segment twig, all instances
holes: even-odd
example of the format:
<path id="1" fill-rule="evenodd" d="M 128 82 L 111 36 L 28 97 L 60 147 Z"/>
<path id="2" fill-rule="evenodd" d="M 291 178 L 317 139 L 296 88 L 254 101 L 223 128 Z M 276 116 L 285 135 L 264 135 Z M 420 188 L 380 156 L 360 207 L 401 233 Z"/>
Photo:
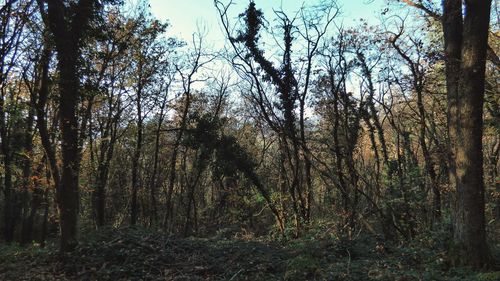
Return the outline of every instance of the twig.
<path id="1" fill-rule="evenodd" d="M 237 278 L 235 277 L 245 269 L 243 268 L 241 269 L 232 276 L 229 280 L 230 281 L 235 279 L 233 278 Z"/>

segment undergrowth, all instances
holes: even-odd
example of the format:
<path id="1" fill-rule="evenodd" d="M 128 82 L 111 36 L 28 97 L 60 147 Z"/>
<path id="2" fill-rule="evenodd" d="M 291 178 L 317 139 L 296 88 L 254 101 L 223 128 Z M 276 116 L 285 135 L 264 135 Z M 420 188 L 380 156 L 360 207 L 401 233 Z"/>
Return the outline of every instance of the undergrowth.
<path id="1" fill-rule="evenodd" d="M 491 271 L 475 272 L 466 268 L 453 268 L 448 266 L 446 253 L 443 249 L 447 239 L 438 232 L 419 237 L 404 245 L 387 243 L 379 237 L 371 235 L 361 235 L 351 240 L 331 235 L 320 235 L 318 231 L 311 231 L 311 235 L 306 235 L 301 239 L 282 241 L 261 238 L 243 239 L 217 237 L 209 238 L 171 238 L 159 232 L 136 227 L 129 227 L 120 229 L 104 228 L 81 237 L 81 243 L 73 253 L 64 257 L 58 256 L 56 244 L 49 244 L 45 249 L 35 245 L 23 248 L 13 245 L 0 247 L 0 280 L 187 280 L 395 280 L 400 281 L 423 280 L 452 280 L 456 281 L 491 280 L 500 280 L 500 272 Z"/>

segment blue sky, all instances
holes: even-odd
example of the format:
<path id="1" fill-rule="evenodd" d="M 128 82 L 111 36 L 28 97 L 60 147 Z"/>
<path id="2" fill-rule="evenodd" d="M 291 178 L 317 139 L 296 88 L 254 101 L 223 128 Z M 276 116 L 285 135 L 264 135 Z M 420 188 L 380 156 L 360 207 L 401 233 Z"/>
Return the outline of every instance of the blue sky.
<path id="1" fill-rule="evenodd" d="M 215 45 L 222 45 L 224 38 L 219 26 L 219 18 L 212 0 L 149 0 L 153 14 L 161 20 L 168 20 L 171 24 L 169 34 L 173 35 L 185 40 L 190 41 L 192 35 L 197 29 L 197 25 L 203 24 L 207 30 L 206 40 Z M 337 24 L 352 25 L 354 20 L 362 18 L 375 23 L 380 12 L 384 4 L 385 0 L 338 0 L 337 3 L 341 8 L 342 13 L 336 20 Z M 273 8 L 278 10 L 281 6 L 285 12 L 296 12 L 302 5 L 311 5 L 319 2 L 319 0 L 255 0 L 257 7 L 263 10 L 264 15 L 271 15 Z M 237 4 L 233 6 L 230 11 L 235 16 L 243 11 L 248 4 L 248 0 L 232 0 Z"/>

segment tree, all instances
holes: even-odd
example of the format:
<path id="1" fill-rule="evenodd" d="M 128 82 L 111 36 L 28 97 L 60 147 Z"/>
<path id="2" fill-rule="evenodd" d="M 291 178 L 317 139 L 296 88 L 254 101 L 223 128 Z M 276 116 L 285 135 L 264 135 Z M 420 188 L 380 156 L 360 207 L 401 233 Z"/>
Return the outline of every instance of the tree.
<path id="1" fill-rule="evenodd" d="M 168 24 L 162 24 L 156 20 L 148 19 L 142 10 L 137 20 L 139 22 L 144 22 L 145 24 L 138 27 L 137 34 L 131 39 L 131 57 L 134 62 L 131 67 L 132 71 L 131 76 L 134 80 L 134 86 L 132 87 L 135 92 L 135 98 L 134 96 L 136 115 L 136 129 L 137 131 L 135 144 L 135 148 L 132 159 L 132 187 L 131 210 L 131 224 L 135 225 L 137 221 L 139 208 L 138 203 L 138 194 L 142 180 L 141 175 L 141 165 L 140 161 L 143 148 L 144 122 L 149 111 L 146 107 L 154 92 L 159 90 L 153 88 L 161 82 L 158 76 L 165 74 L 162 71 L 167 64 L 165 60 L 165 56 L 168 46 L 164 44 L 158 39 L 165 30 Z"/>
<path id="2" fill-rule="evenodd" d="M 107 13 L 108 21 L 97 27 L 101 29 L 102 35 L 89 43 L 87 48 L 91 58 L 88 64 L 88 76 L 86 84 L 89 99 L 87 110 L 91 116 L 89 116 L 89 143 L 92 165 L 95 169 L 91 182 L 94 188 L 92 194 L 92 213 L 97 227 L 102 226 L 106 223 L 106 190 L 111 161 L 113 157 L 114 148 L 119 136 L 118 127 L 122 114 L 126 107 L 120 97 L 125 91 L 127 80 L 125 76 L 121 75 L 129 65 L 129 57 L 127 53 L 130 47 L 128 43 L 133 36 L 138 24 L 132 23 L 123 17 L 118 10 L 113 9 Z"/>
<path id="3" fill-rule="evenodd" d="M 479 267 L 486 265 L 490 258 L 486 241 L 484 208 L 485 209 L 482 141 L 483 131 L 483 110 L 485 87 L 485 67 L 487 58 L 498 66 L 499 60 L 494 50 L 488 45 L 489 25 L 491 5 L 492 1 L 448 0 L 443 0 L 443 11 L 441 15 L 422 1 L 402 0 L 408 5 L 419 9 L 435 20 L 441 21 L 444 35 L 444 47 L 446 74 L 448 133 L 449 141 L 448 145 L 450 182 L 456 190 L 456 194 L 453 219 L 455 263 Z"/>
<path id="4" fill-rule="evenodd" d="M 425 75 L 426 71 L 424 67 L 425 63 L 425 58 L 423 54 L 423 45 L 421 40 L 410 36 L 406 36 L 407 41 L 411 42 L 410 46 L 408 47 L 401 46 L 398 40 L 400 40 L 404 33 L 404 22 L 402 22 L 399 32 L 390 38 L 390 43 L 397 53 L 403 60 L 411 74 L 411 88 L 416 95 L 416 102 L 419 120 L 418 119 L 419 129 L 418 137 L 424 161 L 425 170 L 430 181 L 430 187 L 433 193 L 432 216 L 434 220 L 439 221 L 441 217 L 441 193 L 439 188 L 437 176 L 433 159 L 432 159 L 428 142 L 427 131 L 428 131 L 426 118 L 427 114 L 424 104 L 424 96 L 426 89 L 426 79 Z M 417 58 L 412 58 L 411 49 L 415 49 L 415 56 Z"/>
<path id="5" fill-rule="evenodd" d="M 190 118 L 189 115 L 193 102 L 193 85 L 204 80 L 197 76 L 205 66 L 214 60 L 213 56 L 206 53 L 203 34 L 199 31 L 193 35 L 192 46 L 192 50 L 188 50 L 186 54 L 186 61 L 178 60 L 174 65 L 179 76 L 181 85 L 180 89 L 181 93 L 179 102 L 180 106 L 177 112 L 174 123 L 176 128 L 174 140 L 172 146 L 172 150 L 168 165 L 168 180 L 166 192 L 165 212 L 162 224 L 165 229 L 170 229 L 173 219 L 173 204 L 172 200 L 174 193 L 174 187 L 177 176 L 178 177 L 176 168 L 179 154 L 181 147 Z M 187 225 L 189 222 L 189 214 L 187 214 L 185 232 L 187 232 Z M 191 201 L 192 197 L 187 200 Z M 195 187 L 191 185 L 192 189 Z M 188 203 L 188 209 L 190 208 Z"/>
<path id="6" fill-rule="evenodd" d="M 23 47 L 29 40 L 31 19 L 27 19 L 34 13 L 33 2 L 26 2 L 6 1 L 0 12 L 0 135 L 0 149 L 4 173 L 2 180 L 3 184 L 4 203 L 3 236 L 7 242 L 13 242 L 16 224 L 21 214 L 22 207 L 25 202 L 29 177 L 29 157 L 24 157 L 21 161 L 19 155 L 28 155 L 30 151 L 30 137 L 25 134 L 26 140 L 22 148 L 15 139 L 25 132 L 30 134 L 32 128 L 30 118 L 24 113 L 29 111 L 29 102 L 25 102 L 28 96 L 23 81 L 23 76 L 28 64 L 25 57 L 26 51 Z M 23 178 L 22 183 L 18 182 L 15 170 L 18 166 L 23 166 Z M 23 189 L 22 193 L 15 187 L 22 184 Z M 25 121 L 21 121 L 24 117 Z"/>
<path id="7" fill-rule="evenodd" d="M 283 210 L 289 209 L 284 202 L 290 202 L 296 231 L 295 236 L 299 235 L 303 225 L 310 222 L 313 197 L 313 182 L 311 176 L 312 164 L 310 152 L 307 143 L 305 110 L 307 105 L 312 70 L 318 47 L 333 20 L 339 11 L 334 2 L 323 7 L 320 12 L 307 12 L 302 10 L 300 19 L 290 17 L 282 11 L 274 11 L 282 34 L 270 34 L 276 41 L 279 35 L 283 37 L 279 42 L 282 53 L 281 60 L 266 56 L 265 52 L 260 41 L 265 20 L 262 11 L 258 9 L 252 0 L 245 12 L 240 15 L 242 22 L 242 29 L 235 35 L 231 34 L 227 12 L 232 3 L 225 4 L 220 1 L 214 1 L 219 13 L 226 34 L 236 54 L 233 63 L 237 71 L 248 80 L 250 85 L 251 99 L 257 109 L 261 119 L 276 134 L 278 142 L 280 178 L 280 201 Z M 298 41 L 304 43 L 304 51 L 298 56 L 293 56 L 294 46 Z M 286 217 L 276 217 L 280 225 L 284 225 Z M 302 20 L 300 25 L 294 21 Z M 298 39 L 293 35 L 299 34 Z"/>
<path id="8" fill-rule="evenodd" d="M 79 61 L 81 53 L 81 42 L 88 28 L 90 20 L 98 5 L 98 1 L 90 0 L 81 0 L 77 2 L 57 0 L 38 0 L 43 13 L 45 3 L 47 3 L 47 15 L 49 27 L 54 36 L 55 46 L 57 53 L 59 76 L 59 98 L 58 103 L 60 114 L 60 124 L 62 136 L 61 142 L 62 164 L 60 184 L 57 191 L 57 201 L 60 214 L 60 228 L 61 234 L 60 249 L 63 253 L 73 250 L 77 243 L 77 223 L 79 203 L 79 171 L 80 165 L 79 138 L 79 127 L 77 115 L 77 106 L 81 96 L 79 70 Z"/>
<path id="9" fill-rule="evenodd" d="M 485 213 L 482 142 L 483 128 L 483 108 L 485 88 L 485 70 L 491 1 L 477 1 L 445 0 L 442 21 L 444 33 L 448 103 L 448 123 L 450 142 L 450 154 L 452 165 L 450 170 L 452 180 L 456 188 L 456 196 L 454 220 L 455 263 L 468 265 L 478 268 L 488 264 L 490 257 L 486 241 L 485 222 Z M 466 10 L 462 12 L 462 4 Z"/>

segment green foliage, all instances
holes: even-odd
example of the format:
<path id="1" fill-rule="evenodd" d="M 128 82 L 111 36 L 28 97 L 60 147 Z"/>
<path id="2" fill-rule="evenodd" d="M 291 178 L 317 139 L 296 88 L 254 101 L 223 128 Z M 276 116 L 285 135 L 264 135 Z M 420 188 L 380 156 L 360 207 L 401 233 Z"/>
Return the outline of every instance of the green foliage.
<path id="1" fill-rule="evenodd" d="M 306 280 L 317 279 L 320 275 L 321 270 L 322 266 L 318 261 L 308 256 L 297 256 L 289 261 L 287 264 L 287 268 L 283 278 L 286 280 Z"/>
<path id="2" fill-rule="evenodd" d="M 478 281 L 495 281 L 500 280 L 500 271 L 497 271 L 495 272 L 479 273 L 476 277 Z"/>
<path id="3" fill-rule="evenodd" d="M 38 244 L 23 248 L 16 244 L 12 244 L 10 245 L 0 245 L 0 280 L 49 280 L 54 280 L 59 276 L 64 276 L 64 272 L 53 272 L 52 264 L 56 258 L 56 254 L 57 249 L 52 245 L 46 248 L 41 248 Z"/>
<path id="4" fill-rule="evenodd" d="M 389 280 L 483 281 L 499 280 L 500 272 L 474 272 L 467 268 L 449 268 L 444 261 L 446 257 L 440 245 L 437 232 L 420 237 L 408 245 L 398 245 L 385 242 L 378 237 L 363 235 L 353 239 L 331 237 L 322 239 L 312 237 L 279 243 L 269 240 L 243 240 L 229 239 L 222 232 L 214 238 L 204 239 L 199 238 L 179 239 L 140 227 L 131 227 L 120 229 L 107 227 L 84 235 L 83 240 L 74 252 L 61 260 L 57 254 L 57 248 L 51 245 L 44 249 L 37 246 L 22 248 L 16 245 L 0 246 L 0 280 L 140 280 L 173 280 L 181 276 L 186 280 L 256 280 Z M 318 224 L 320 229 L 326 227 Z"/>

